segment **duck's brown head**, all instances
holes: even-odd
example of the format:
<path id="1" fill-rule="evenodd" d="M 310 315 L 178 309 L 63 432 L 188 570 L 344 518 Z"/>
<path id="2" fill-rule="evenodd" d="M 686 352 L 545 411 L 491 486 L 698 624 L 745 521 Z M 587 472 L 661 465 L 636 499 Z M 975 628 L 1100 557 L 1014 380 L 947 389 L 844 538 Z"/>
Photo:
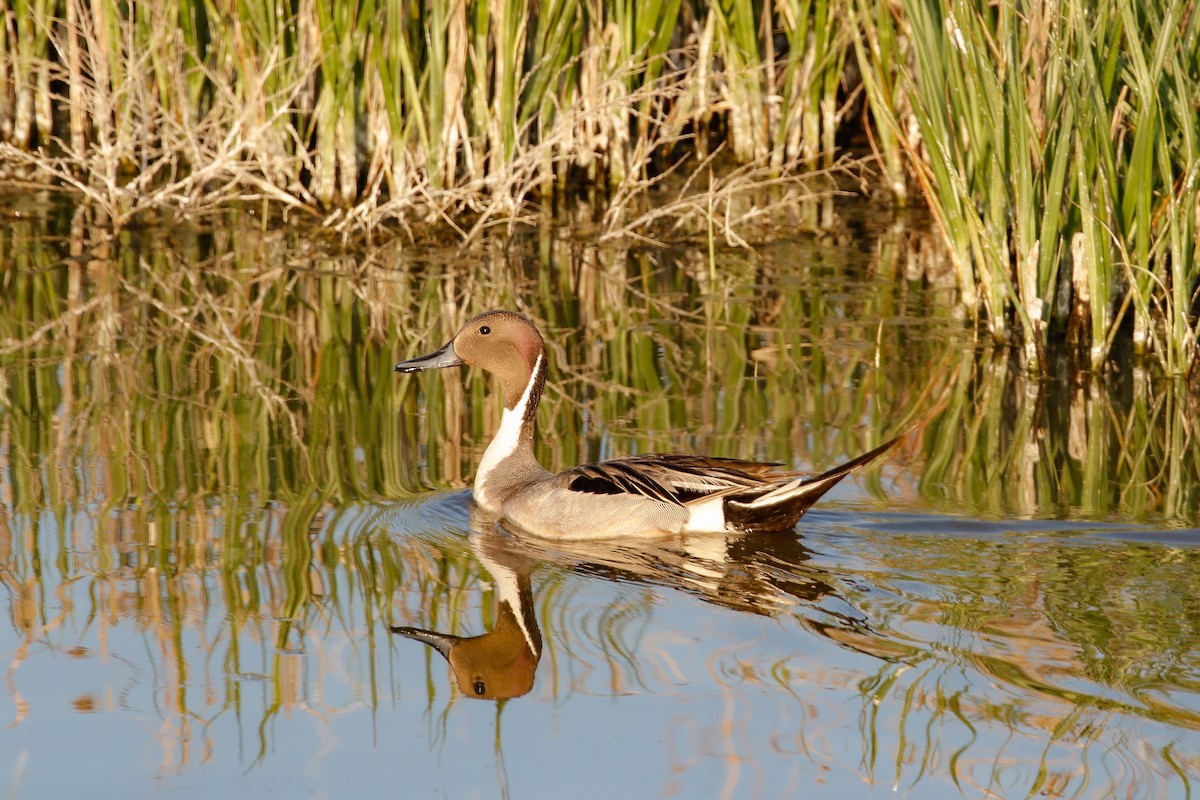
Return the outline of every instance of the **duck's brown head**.
<path id="1" fill-rule="evenodd" d="M 448 343 L 435 352 L 399 363 L 395 367 L 396 371 L 406 373 L 468 364 L 492 373 L 498 377 L 504 394 L 505 408 L 515 408 L 537 370 L 538 358 L 545 353 L 544 342 L 536 327 L 525 317 L 509 311 L 496 310 L 483 313 L 469 320 Z"/>

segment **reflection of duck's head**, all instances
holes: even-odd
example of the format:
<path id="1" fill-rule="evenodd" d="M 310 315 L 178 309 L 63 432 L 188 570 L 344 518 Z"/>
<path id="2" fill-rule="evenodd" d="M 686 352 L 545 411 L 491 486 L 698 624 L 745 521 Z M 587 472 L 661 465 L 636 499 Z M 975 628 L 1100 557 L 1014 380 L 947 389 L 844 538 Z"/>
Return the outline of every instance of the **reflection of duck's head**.
<path id="1" fill-rule="evenodd" d="M 481 563 L 491 575 L 495 583 L 497 606 L 496 623 L 492 630 L 479 636 L 463 637 L 412 627 L 392 627 L 391 632 L 431 645 L 447 659 L 460 689 L 466 696 L 481 699 L 503 699 L 521 696 L 530 691 L 541 653 L 542 641 L 533 607 L 531 576 L 534 562 L 518 554 L 506 552 L 504 540 L 494 532 L 472 537 L 472 545 Z"/>
<path id="2" fill-rule="evenodd" d="M 530 691 L 540 657 L 541 645 L 540 633 L 534 625 L 527 631 L 508 603 L 500 601 L 497 625 L 489 632 L 475 637 L 462 637 L 409 627 L 392 627 L 392 632 L 431 645 L 447 659 L 461 691 L 468 696 L 481 699 L 503 699 L 521 696 Z"/>

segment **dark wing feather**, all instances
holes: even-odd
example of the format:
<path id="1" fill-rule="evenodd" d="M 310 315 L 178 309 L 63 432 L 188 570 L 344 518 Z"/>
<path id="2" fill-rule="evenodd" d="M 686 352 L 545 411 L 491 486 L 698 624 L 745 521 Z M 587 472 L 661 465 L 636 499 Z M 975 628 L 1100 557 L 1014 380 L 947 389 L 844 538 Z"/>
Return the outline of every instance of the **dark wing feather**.
<path id="1" fill-rule="evenodd" d="M 580 466 L 564 474 L 570 478 L 569 488 L 576 491 L 606 494 L 631 494 L 643 496 L 670 503 L 679 503 L 671 491 L 653 478 L 643 474 L 631 465 L 618 460 Z"/>
<path id="2" fill-rule="evenodd" d="M 752 490 L 752 496 L 778 485 L 779 480 L 794 477 L 796 473 L 778 469 L 779 464 L 675 454 L 649 454 L 584 465 L 564 472 L 563 477 L 571 490 L 597 494 L 634 494 L 678 505 L 713 493 Z"/>

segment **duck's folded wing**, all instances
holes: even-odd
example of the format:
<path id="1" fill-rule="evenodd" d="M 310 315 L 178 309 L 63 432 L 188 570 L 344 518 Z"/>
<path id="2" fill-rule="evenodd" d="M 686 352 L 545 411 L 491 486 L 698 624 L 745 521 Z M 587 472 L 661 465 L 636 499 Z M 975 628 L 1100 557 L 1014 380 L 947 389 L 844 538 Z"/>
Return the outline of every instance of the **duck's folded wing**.
<path id="1" fill-rule="evenodd" d="M 779 470 L 778 464 L 677 454 L 649 454 L 584 465 L 563 472 L 559 476 L 570 490 L 596 494 L 635 494 L 678 505 L 712 494 L 738 490 L 771 488 L 782 478 L 793 477 L 795 473 Z"/>

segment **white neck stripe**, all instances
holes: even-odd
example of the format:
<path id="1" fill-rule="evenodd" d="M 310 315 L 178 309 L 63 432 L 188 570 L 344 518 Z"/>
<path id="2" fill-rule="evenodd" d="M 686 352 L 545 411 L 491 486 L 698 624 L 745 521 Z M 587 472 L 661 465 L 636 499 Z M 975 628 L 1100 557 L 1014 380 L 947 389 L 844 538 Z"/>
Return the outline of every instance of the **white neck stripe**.
<path id="1" fill-rule="evenodd" d="M 498 601 L 509 605 L 520 629 L 531 652 L 537 654 L 539 650 L 527 626 L 524 612 L 526 611 L 521 601 L 519 580 L 515 571 L 506 567 L 502 567 L 489 560 L 480 558 L 492 575 L 496 587 Z"/>
<path id="2" fill-rule="evenodd" d="M 519 444 L 527 408 L 538 376 L 543 358 L 543 354 L 539 352 L 527 385 L 521 398 L 513 409 L 505 408 L 499 428 L 496 434 L 486 449 L 480 462 L 474 484 L 475 501 L 486 509 L 492 510 L 484 495 L 484 485 L 489 474 L 505 459 L 512 455 Z"/>

